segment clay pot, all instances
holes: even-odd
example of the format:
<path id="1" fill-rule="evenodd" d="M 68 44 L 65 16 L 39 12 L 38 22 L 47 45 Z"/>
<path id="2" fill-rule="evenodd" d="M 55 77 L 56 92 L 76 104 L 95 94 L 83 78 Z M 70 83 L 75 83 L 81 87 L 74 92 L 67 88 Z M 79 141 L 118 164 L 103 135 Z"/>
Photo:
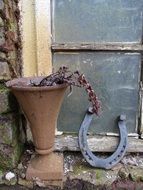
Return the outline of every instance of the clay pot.
<path id="1" fill-rule="evenodd" d="M 6 83 L 7 86 L 11 89 L 13 93 L 16 97 L 24 112 L 27 119 L 28 119 L 32 133 L 34 145 L 35 145 L 35 149 L 38 154 L 31 162 L 27 171 L 27 176 L 26 174 L 27 179 L 31 179 L 34 177 L 38 177 L 44 180 L 58 180 L 62 179 L 63 169 L 63 162 L 61 158 L 57 155 L 52 153 L 54 145 L 55 133 L 55 129 L 57 125 L 57 120 L 60 109 L 64 95 L 65 91 L 66 91 L 67 85 L 63 84 L 50 87 L 35 87 L 28 85 L 31 81 L 37 81 L 41 79 L 41 77 L 36 77 L 32 78 L 23 78 L 15 79 Z M 59 161 L 60 166 L 56 165 Z"/>

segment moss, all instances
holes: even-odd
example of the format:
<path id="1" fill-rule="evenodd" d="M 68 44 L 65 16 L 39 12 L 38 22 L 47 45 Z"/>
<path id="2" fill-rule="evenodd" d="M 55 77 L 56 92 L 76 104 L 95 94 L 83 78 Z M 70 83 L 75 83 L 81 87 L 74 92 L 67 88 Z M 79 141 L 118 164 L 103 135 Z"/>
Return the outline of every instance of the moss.
<path id="1" fill-rule="evenodd" d="M 75 165 L 73 169 L 73 173 L 76 175 L 81 174 L 83 172 L 87 172 L 91 170 L 93 170 L 87 166 L 78 164 L 76 165 Z"/>
<path id="2" fill-rule="evenodd" d="M 19 132 L 19 119 L 17 115 L 15 114 L 10 114 L 2 115 L 1 113 L 0 118 L 0 133 L 1 143 L 3 143 L 9 145 L 15 146 L 17 144 L 17 140 L 20 133 Z"/>
<path id="3" fill-rule="evenodd" d="M 7 0 L 3 0 L 6 5 L 9 5 L 9 1 Z"/>
<path id="4" fill-rule="evenodd" d="M 0 171 L 0 179 L 4 174 L 4 172 L 1 168 Z"/>
<path id="5" fill-rule="evenodd" d="M 73 173 L 76 175 L 81 174 L 86 172 L 89 173 L 96 173 L 96 178 L 98 179 L 102 177 L 103 177 L 104 174 L 103 173 L 104 170 L 95 168 L 90 166 L 91 165 L 85 165 L 87 164 L 83 163 L 77 162 L 79 163 L 74 164 L 73 169 Z"/>
<path id="6" fill-rule="evenodd" d="M 76 176 L 80 179 L 81 179 L 91 182 L 92 180 L 92 183 L 100 185 L 101 184 L 103 184 L 107 182 L 110 184 L 116 179 L 117 175 L 117 171 L 114 171 L 110 172 L 107 170 L 95 168 L 88 166 L 90 165 L 85 165 L 82 163 L 83 164 L 78 164 L 74 165 L 73 169 L 73 173 L 71 173 L 71 176 L 77 177 Z"/>
<path id="7" fill-rule="evenodd" d="M 85 172 L 91 172 L 91 174 L 93 170 L 96 175 L 96 179 L 98 180 L 102 178 L 103 178 L 104 175 L 103 170 L 99 169 L 91 168 L 88 166 L 81 165 L 78 165 L 74 166 L 74 171 L 73 171 L 75 175 L 81 174 Z"/>
<path id="8" fill-rule="evenodd" d="M 16 164 L 18 163 L 21 156 L 23 152 L 24 148 L 24 144 L 21 139 L 21 133 L 23 132 L 20 128 L 19 121 L 20 117 L 19 119 L 19 115 L 17 115 L 15 121 L 15 125 L 13 127 L 13 135 L 12 139 L 13 139 L 12 145 L 14 146 L 13 161 L 13 163 L 17 163 Z"/>
<path id="9" fill-rule="evenodd" d="M 100 169 L 96 169 L 96 179 L 98 179 L 98 180 L 102 178 L 103 176 L 103 171 Z"/>
<path id="10" fill-rule="evenodd" d="M 9 91 L 4 82 L 0 82 L 0 92 L 7 91 Z"/>
<path id="11" fill-rule="evenodd" d="M 13 167 L 12 159 L 4 154 L 5 153 L 0 153 L 0 170 L 4 170 L 4 171 L 8 169 L 12 169 Z"/>
<path id="12" fill-rule="evenodd" d="M 0 115 L 0 119 L 1 123 L 0 128 L 1 139 L 0 150 L 0 167 L 3 169 L 11 169 L 15 167 L 16 167 L 22 153 L 24 148 L 24 144 L 21 139 L 20 135 L 22 134 L 21 126 L 19 123 L 19 118 L 20 120 L 19 114 L 7 114 L 5 115 Z"/>
<path id="13" fill-rule="evenodd" d="M 130 179 L 135 182 L 142 181 L 143 181 L 143 169 L 138 167 L 134 167 L 136 166 L 132 167 L 128 167 L 129 173 L 129 179 Z"/>
<path id="14" fill-rule="evenodd" d="M 17 112 L 18 114 L 19 110 L 19 105 L 15 97 L 10 91 L 7 87 L 4 86 L 6 85 L 1 84 L 0 87 L 0 93 L 2 96 L 2 98 L 3 100 L 0 101 L 1 104 L 3 105 L 3 109 L 0 109 L 0 114 L 5 114 L 13 112 Z M 1 101 L 3 101 L 2 104 Z M 3 103 L 4 102 L 6 103 Z"/>
<path id="15" fill-rule="evenodd" d="M 13 156 L 13 162 L 16 167 L 18 163 L 24 150 L 24 144 L 23 144 L 19 142 L 18 142 L 17 146 L 15 148 Z"/>
<path id="16" fill-rule="evenodd" d="M 16 165 L 17 167 L 19 161 L 24 148 L 23 144 L 22 144 L 18 142 L 17 141 L 17 145 L 14 147 L 9 146 L 9 154 L 2 152 L 0 152 L 0 170 L 4 170 L 16 168 Z"/>
<path id="17" fill-rule="evenodd" d="M 4 128 L 6 127 L 0 125 L 0 131 L 2 134 L 2 141 L 5 145 L 6 144 L 10 145 L 12 142 L 11 138 L 8 137 L 7 130 L 6 132 Z"/>
<path id="18" fill-rule="evenodd" d="M 14 30 L 15 32 L 16 28 L 15 23 L 11 22 L 9 24 L 9 31 L 13 32 Z"/>

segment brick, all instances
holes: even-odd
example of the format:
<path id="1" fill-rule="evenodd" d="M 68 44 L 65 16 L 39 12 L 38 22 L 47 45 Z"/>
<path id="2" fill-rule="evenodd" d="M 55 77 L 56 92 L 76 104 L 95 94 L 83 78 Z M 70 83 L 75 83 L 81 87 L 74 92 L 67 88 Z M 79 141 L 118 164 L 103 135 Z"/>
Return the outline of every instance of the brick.
<path id="1" fill-rule="evenodd" d="M 22 147 L 23 141 L 22 143 L 21 138 L 22 132 L 19 120 L 19 116 L 14 114 L 7 114 L 3 115 L 0 115 L 0 168 L 7 169 L 14 168 L 17 164 L 17 163 L 22 152 Z"/>
<path id="2" fill-rule="evenodd" d="M 7 88 L 4 88 L 0 87 L 0 114 L 12 112 L 12 111 L 17 112 L 18 110 L 18 104 L 15 97 L 14 96 Z"/>
<path id="3" fill-rule="evenodd" d="M 12 77 L 10 77 L 10 72 L 7 62 L 0 62 L 0 80 L 8 80 Z"/>

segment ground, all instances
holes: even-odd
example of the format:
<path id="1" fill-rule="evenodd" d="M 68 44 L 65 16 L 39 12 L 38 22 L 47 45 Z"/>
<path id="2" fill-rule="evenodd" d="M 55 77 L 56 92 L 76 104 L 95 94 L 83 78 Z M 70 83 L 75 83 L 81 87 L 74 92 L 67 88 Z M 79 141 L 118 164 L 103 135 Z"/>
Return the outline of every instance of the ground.
<path id="1" fill-rule="evenodd" d="M 64 186 L 64 189 L 62 190 L 142 190 L 143 188 L 143 183 L 141 182 L 134 182 L 130 180 L 121 180 L 114 182 L 111 186 L 105 187 L 107 186 L 95 186 L 92 184 L 88 182 L 83 182 L 85 181 L 74 179 L 76 180 L 67 180 L 67 181 Z M 0 186 L 0 190 L 30 190 L 30 189 L 25 187 L 19 186 Z M 59 190 L 59 188 L 51 188 L 53 187 L 46 188 L 34 187 L 33 190 Z"/>
<path id="2" fill-rule="evenodd" d="M 128 154 L 123 158 L 121 162 L 116 165 L 115 167 L 110 170 L 106 170 L 94 168 L 89 166 L 86 162 L 81 154 L 77 152 L 71 153 L 73 152 L 64 152 L 64 190 L 117 190 L 143 190 L 143 154 Z M 1 178 L 0 185 L 0 190 L 27 190 L 31 189 L 36 190 L 60 190 L 60 188 L 45 187 L 45 185 L 43 182 L 36 179 L 34 182 L 27 182 L 25 179 L 25 173 L 26 167 L 31 157 L 34 153 L 32 149 L 27 149 L 24 154 L 18 167 L 11 171 L 15 174 L 15 178 L 10 181 L 5 179 L 5 175 L 7 171 L 0 176 Z M 110 155 L 104 154 L 97 155 L 103 157 Z"/>

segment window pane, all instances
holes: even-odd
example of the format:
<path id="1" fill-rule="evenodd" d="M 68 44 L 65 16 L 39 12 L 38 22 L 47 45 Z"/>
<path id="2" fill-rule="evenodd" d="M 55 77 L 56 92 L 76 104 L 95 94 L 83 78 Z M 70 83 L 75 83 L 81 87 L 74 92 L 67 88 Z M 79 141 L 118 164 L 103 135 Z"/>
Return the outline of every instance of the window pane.
<path id="1" fill-rule="evenodd" d="M 52 0 L 53 8 L 52 20 L 53 22 L 53 40 L 58 43 L 73 42 L 79 43 L 82 42 L 136 42 L 140 43 L 142 38 L 143 18 L 143 0 Z"/>
<path id="2" fill-rule="evenodd" d="M 93 86 L 97 93 L 102 103 L 102 113 L 99 118 L 95 116 L 91 127 L 91 131 L 98 133 L 109 132 L 117 132 L 116 120 L 119 115 L 125 113 L 127 116 L 127 122 L 128 132 L 132 133 L 137 131 L 136 128 L 137 124 L 136 119 L 138 118 L 139 100 L 139 88 L 140 68 L 141 58 L 140 54 L 123 53 L 87 52 L 72 53 L 68 52 L 69 53 L 54 53 L 53 58 L 53 63 L 54 68 L 58 68 L 63 65 L 67 66 L 74 71 L 77 70 L 84 73 Z M 76 87 L 74 87 L 72 95 L 69 97 L 66 96 L 63 104 L 58 123 L 59 129 L 64 131 L 77 132 L 82 121 L 89 104 L 87 95 L 84 90 Z"/>

